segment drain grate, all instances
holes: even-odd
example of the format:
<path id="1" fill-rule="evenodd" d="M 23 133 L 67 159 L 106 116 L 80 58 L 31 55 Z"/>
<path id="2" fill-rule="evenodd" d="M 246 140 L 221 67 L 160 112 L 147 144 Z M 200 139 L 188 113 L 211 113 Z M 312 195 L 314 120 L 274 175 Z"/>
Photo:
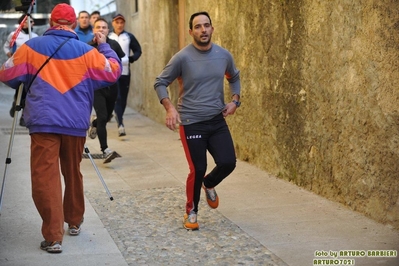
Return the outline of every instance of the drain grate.
<path id="1" fill-rule="evenodd" d="M 102 152 L 101 154 L 94 154 L 90 153 L 93 159 L 104 159 Z M 82 156 L 83 159 L 89 159 L 89 157 L 87 153 L 83 153 Z M 117 154 L 116 158 L 117 158 L 121 157 L 121 155 Z"/>
<path id="2" fill-rule="evenodd" d="M 93 159 L 104 159 L 103 154 L 92 154 L 90 153 Z M 88 154 L 84 153 L 82 155 L 83 160 L 84 159 L 89 159 L 89 158 Z"/>
<path id="3" fill-rule="evenodd" d="M 14 133 L 16 135 L 29 135 L 29 132 L 27 128 L 23 127 L 16 127 Z M 12 128 L 0 128 L 1 133 L 4 135 L 11 135 L 12 131 Z"/>

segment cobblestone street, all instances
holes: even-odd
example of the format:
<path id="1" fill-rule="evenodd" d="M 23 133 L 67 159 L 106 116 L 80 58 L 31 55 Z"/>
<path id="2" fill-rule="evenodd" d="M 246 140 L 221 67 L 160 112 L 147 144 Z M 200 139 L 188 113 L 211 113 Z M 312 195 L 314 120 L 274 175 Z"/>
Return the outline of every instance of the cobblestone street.
<path id="1" fill-rule="evenodd" d="M 210 209 L 203 200 L 200 206 L 199 218 L 200 230 L 196 231 L 190 231 L 183 228 L 182 224 L 185 200 L 184 195 L 184 187 L 174 188 L 150 189 L 135 191 L 115 191 L 113 195 L 115 199 L 111 201 L 100 192 L 96 193 L 86 192 L 86 196 L 89 200 L 125 258 L 129 265 L 240 265 L 286 265 L 255 239 L 250 236 L 216 210 Z"/>

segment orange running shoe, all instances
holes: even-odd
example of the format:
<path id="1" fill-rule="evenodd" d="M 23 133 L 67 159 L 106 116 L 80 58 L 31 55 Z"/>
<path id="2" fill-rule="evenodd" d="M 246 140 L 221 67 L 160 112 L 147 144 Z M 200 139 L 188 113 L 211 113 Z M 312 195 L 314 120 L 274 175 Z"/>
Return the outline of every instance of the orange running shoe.
<path id="1" fill-rule="evenodd" d="M 185 228 L 189 230 L 197 230 L 199 229 L 199 225 L 197 221 L 197 214 L 193 212 L 192 212 L 189 214 L 185 213 L 184 215 L 183 224 L 184 228 Z"/>
<path id="2" fill-rule="evenodd" d="M 219 203 L 219 198 L 214 188 L 206 188 L 203 184 L 203 188 L 205 192 L 208 205 L 212 208 L 215 209 L 218 207 Z"/>

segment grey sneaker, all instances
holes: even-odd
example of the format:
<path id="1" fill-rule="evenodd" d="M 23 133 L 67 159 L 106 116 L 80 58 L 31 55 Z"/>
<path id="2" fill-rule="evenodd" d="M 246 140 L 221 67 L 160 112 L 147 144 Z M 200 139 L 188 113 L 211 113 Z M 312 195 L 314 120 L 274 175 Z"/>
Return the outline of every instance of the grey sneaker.
<path id="1" fill-rule="evenodd" d="M 108 148 L 104 151 L 103 155 L 104 157 L 104 161 L 103 163 L 105 164 L 110 162 L 114 159 L 120 156 L 119 155 L 117 152 L 113 151 Z"/>
<path id="2" fill-rule="evenodd" d="M 68 225 L 68 230 L 70 235 L 72 236 L 76 236 L 80 234 L 81 230 L 81 226 L 83 222 L 83 219 L 82 219 L 79 225 Z"/>
<path id="3" fill-rule="evenodd" d="M 119 137 L 126 136 L 126 134 L 125 129 L 123 125 L 120 125 L 118 129 Z"/>
<path id="4" fill-rule="evenodd" d="M 46 251 L 50 253 L 61 253 L 62 251 L 62 242 L 60 241 L 56 241 L 50 242 L 46 241 L 42 241 L 40 245 L 40 247 L 41 249 Z"/>
<path id="5" fill-rule="evenodd" d="M 212 208 L 215 209 L 218 207 L 219 203 L 219 198 L 217 194 L 215 189 L 213 188 L 206 188 L 203 184 L 203 188 L 205 192 L 208 205 Z"/>

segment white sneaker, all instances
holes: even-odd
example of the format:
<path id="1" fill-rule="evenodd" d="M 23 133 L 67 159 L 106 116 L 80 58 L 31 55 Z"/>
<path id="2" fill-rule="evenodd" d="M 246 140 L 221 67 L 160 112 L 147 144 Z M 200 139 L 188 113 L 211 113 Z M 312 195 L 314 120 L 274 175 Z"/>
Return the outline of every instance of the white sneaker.
<path id="1" fill-rule="evenodd" d="M 83 217 L 79 225 L 68 225 L 68 230 L 70 235 L 72 236 L 76 236 L 80 234 L 81 230 L 81 226 L 84 220 L 84 219 Z"/>
<path id="2" fill-rule="evenodd" d="M 108 148 L 103 152 L 104 161 L 103 163 L 105 164 L 110 162 L 114 159 L 120 156 L 119 155 L 117 152 L 113 151 Z"/>
<path id="3" fill-rule="evenodd" d="M 125 129 L 123 125 L 120 125 L 118 129 L 119 137 L 126 136 Z"/>

